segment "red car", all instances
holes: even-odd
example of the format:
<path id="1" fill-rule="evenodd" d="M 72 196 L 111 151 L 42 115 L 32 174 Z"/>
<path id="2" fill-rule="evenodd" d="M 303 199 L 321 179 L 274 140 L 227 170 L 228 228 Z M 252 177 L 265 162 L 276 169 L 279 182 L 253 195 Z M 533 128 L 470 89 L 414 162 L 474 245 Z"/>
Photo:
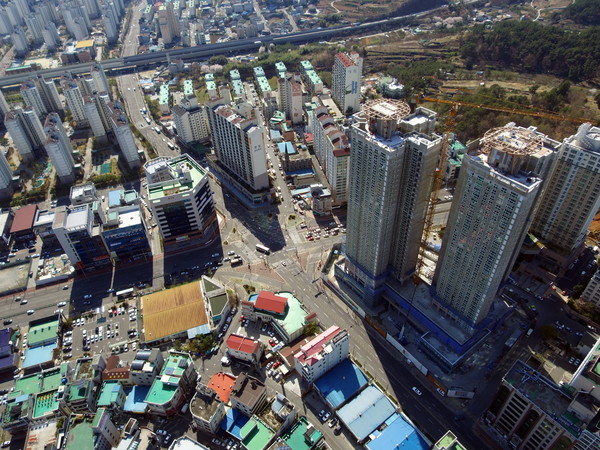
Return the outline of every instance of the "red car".
<path id="1" fill-rule="evenodd" d="M 268 341 L 271 347 L 274 347 L 275 345 L 275 343 L 273 339 L 269 339 L 269 341 Z"/>
<path id="2" fill-rule="evenodd" d="M 276 361 L 273 365 L 273 369 L 275 369 L 281 365 L 281 362 L 280 361 Z"/>

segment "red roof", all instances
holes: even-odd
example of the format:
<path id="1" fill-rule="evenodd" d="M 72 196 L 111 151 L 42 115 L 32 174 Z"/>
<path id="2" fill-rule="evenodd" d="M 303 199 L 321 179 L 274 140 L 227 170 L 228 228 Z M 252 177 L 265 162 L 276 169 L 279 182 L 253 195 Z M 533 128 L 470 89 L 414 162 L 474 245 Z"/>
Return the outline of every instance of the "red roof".
<path id="1" fill-rule="evenodd" d="M 283 314 L 287 303 L 287 299 L 283 297 L 277 295 L 272 292 L 263 290 L 259 294 L 257 299 L 255 303 L 255 308 L 271 312 L 278 314 Z"/>
<path id="2" fill-rule="evenodd" d="M 327 344 L 329 342 L 343 330 L 339 327 L 334 325 L 324 331 L 309 342 L 301 347 L 299 352 L 295 353 L 295 358 L 299 360 L 302 365 L 314 365 L 320 358 L 320 353 Z"/>
<path id="3" fill-rule="evenodd" d="M 249 354 L 253 354 L 257 353 L 260 344 L 256 340 L 235 334 L 230 334 L 226 342 L 228 348 L 234 350 Z"/>
<path id="4" fill-rule="evenodd" d="M 221 401 L 225 403 L 229 403 L 229 399 L 236 377 L 230 374 L 220 372 L 212 376 L 208 384 L 208 386 L 216 392 Z"/>
<path id="5" fill-rule="evenodd" d="M 337 59 L 346 67 L 351 67 L 355 64 L 354 63 L 350 58 L 349 56 L 343 53 L 338 53 L 336 56 Z"/>
<path id="6" fill-rule="evenodd" d="M 10 233 L 15 233 L 32 229 L 35 217 L 37 210 L 37 205 L 27 205 L 17 210 L 15 214 L 13 222 L 11 228 Z"/>

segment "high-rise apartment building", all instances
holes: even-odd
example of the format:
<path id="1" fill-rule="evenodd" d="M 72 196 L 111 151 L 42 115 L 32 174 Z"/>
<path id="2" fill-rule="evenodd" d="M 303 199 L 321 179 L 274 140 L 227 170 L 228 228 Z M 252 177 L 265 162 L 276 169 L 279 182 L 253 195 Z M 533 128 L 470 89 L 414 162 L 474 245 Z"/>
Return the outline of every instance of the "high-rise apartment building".
<path id="1" fill-rule="evenodd" d="M 27 161 L 34 159 L 34 150 L 43 146 L 46 140 L 46 135 L 42 124 L 37 114 L 32 108 L 29 107 L 24 109 L 18 108 L 13 111 L 9 111 L 4 118 L 4 124 L 22 158 Z"/>
<path id="2" fill-rule="evenodd" d="M 40 94 L 48 112 L 57 112 L 62 110 L 63 106 L 59 96 L 56 84 L 53 79 L 46 80 L 43 76 L 39 75 L 36 79 L 36 84 L 38 85 Z"/>
<path id="3" fill-rule="evenodd" d="M 83 105 L 84 113 L 95 137 L 101 137 L 106 136 L 106 130 L 103 123 L 102 118 L 98 110 L 97 105 L 93 98 L 89 96 L 85 96 L 83 99 Z"/>
<path id="4" fill-rule="evenodd" d="M 343 273 L 336 269 L 336 274 L 368 304 L 373 305 L 378 301 L 387 278 L 391 276 L 401 282 L 413 274 L 416 266 L 424 223 L 430 196 L 433 176 L 437 164 L 442 143 L 441 137 L 414 132 L 404 133 L 402 128 L 410 128 L 412 123 L 435 121 L 435 113 L 420 108 L 411 116 L 409 106 L 401 102 L 385 100 L 375 100 L 364 105 L 364 111 L 355 116 L 355 123 L 351 126 L 349 134 L 352 147 L 352 162 L 350 166 L 348 204 L 347 235 Z"/>
<path id="5" fill-rule="evenodd" d="M 15 26 L 12 31 L 10 36 L 17 56 L 24 56 L 29 50 L 29 42 L 26 36 L 24 28 L 20 26 Z"/>
<path id="6" fill-rule="evenodd" d="M 7 199 L 11 197 L 14 191 L 12 181 L 13 171 L 3 151 L 0 151 L 0 199 Z"/>
<path id="7" fill-rule="evenodd" d="M 600 206 L 600 129 L 588 123 L 580 126 L 576 134 L 564 140 L 557 153 L 556 163 L 540 200 L 530 231 L 551 248 L 567 255 L 580 247 L 584 241 L 589 227 Z"/>
<path id="8" fill-rule="evenodd" d="M 339 53 L 335 55 L 334 64 L 332 72 L 332 95 L 343 114 L 360 112 L 361 89 L 360 91 L 363 62 L 363 58 L 355 51 L 350 53 Z"/>
<path id="9" fill-rule="evenodd" d="M 349 351 L 349 343 L 350 339 L 347 331 L 335 325 L 329 328 L 318 335 L 301 347 L 299 351 L 294 355 L 294 362 L 296 370 L 309 385 L 315 382 L 316 380 L 348 357 Z"/>
<path id="10" fill-rule="evenodd" d="M 62 122 L 57 113 L 50 113 L 47 117 L 44 127 L 46 135 L 45 149 L 52 162 L 58 177 L 61 183 L 72 183 L 75 179 L 75 163 L 73 157 L 73 148 L 67 135 Z"/>
<path id="11" fill-rule="evenodd" d="M 294 125 L 302 123 L 303 119 L 303 92 L 302 83 L 299 75 L 287 72 L 278 79 L 278 87 L 281 110 L 285 113 L 286 119 L 290 120 Z"/>
<path id="12" fill-rule="evenodd" d="M 543 135 L 531 129 L 518 128 L 509 123 L 509 126 L 489 130 L 480 141 L 480 155 L 465 155 L 456 188 L 433 280 L 432 289 L 439 310 L 456 321 L 457 326 L 470 335 L 486 317 L 499 287 L 509 274 L 515 261 L 527 232 L 542 183 L 541 179 L 527 169 L 530 156 L 539 153 L 544 146 Z"/>
<path id="13" fill-rule="evenodd" d="M 110 91 L 107 78 L 101 64 L 98 62 L 94 62 L 90 68 L 90 74 L 94 82 L 96 92 L 101 93 L 99 92 L 104 92 L 108 94 Z"/>
<path id="14" fill-rule="evenodd" d="M 0 114 L 3 119 L 5 115 L 5 114 L 9 112 L 10 108 L 8 104 L 2 91 L 0 89 Z"/>
<path id="15" fill-rule="evenodd" d="M 50 112 L 47 108 L 43 100 L 40 92 L 34 80 L 31 78 L 21 83 L 20 93 L 26 105 L 34 110 L 38 117 L 43 117 Z"/>
<path id="16" fill-rule="evenodd" d="M 54 22 L 46 22 L 43 27 L 41 32 L 43 37 L 44 42 L 46 46 L 49 51 L 55 51 L 57 47 L 60 43 L 60 40 L 58 30 Z"/>
<path id="17" fill-rule="evenodd" d="M 68 109 L 71 111 L 72 116 L 77 128 L 89 126 L 89 121 L 84 108 L 83 97 L 79 85 L 70 74 L 64 74 L 61 78 L 60 82 Z"/>
<path id="18" fill-rule="evenodd" d="M 134 139 L 133 133 L 130 127 L 123 107 L 118 103 L 112 103 L 110 120 L 112 130 L 119 144 L 120 149 L 127 166 L 131 169 L 135 169 L 141 165 L 140 157 L 138 153 L 138 149 Z"/>
<path id="19" fill-rule="evenodd" d="M 180 32 L 177 14 L 175 10 L 172 2 L 167 2 L 160 6 L 158 12 L 158 23 L 164 44 L 167 45 L 172 43 L 174 39 L 180 36 Z"/>
<path id="20" fill-rule="evenodd" d="M 147 199 L 163 238 L 165 246 L 190 245 L 195 239 L 198 243 L 207 240 L 216 230 L 216 213 L 213 202 L 207 174 L 201 166 L 186 154 L 172 158 L 160 157 L 147 162 L 144 166 L 146 175 L 148 192 Z"/>
<path id="21" fill-rule="evenodd" d="M 57 112 L 62 110 L 63 108 L 56 86 L 53 80 L 45 80 L 43 76 L 39 76 L 35 79 L 31 78 L 21 83 L 21 87 L 20 92 L 26 104 L 32 108 L 40 118 L 51 112 Z"/>
<path id="22" fill-rule="evenodd" d="M 314 136 L 313 143 L 315 154 L 324 172 L 331 190 L 334 205 L 340 205 L 346 203 L 348 191 L 348 177 L 350 162 L 350 147 L 348 139 L 346 135 L 329 114 L 326 106 L 319 106 L 310 113 L 312 116 L 310 122 L 312 126 L 311 130 Z"/>
<path id="23" fill-rule="evenodd" d="M 192 80 L 186 80 L 184 83 L 184 95 L 179 105 L 173 106 L 172 111 L 178 136 L 185 143 L 198 142 L 205 141 L 210 136 L 206 114 L 204 106 L 198 105 L 198 101 L 193 89 Z"/>
<path id="24" fill-rule="evenodd" d="M 246 187 L 257 191 L 269 187 L 265 146 L 265 134 L 263 128 L 259 126 L 257 118 L 247 119 L 237 114 L 233 108 L 218 101 L 209 105 L 207 109 L 211 135 L 213 144 L 217 158 L 229 171 L 233 172 Z"/>

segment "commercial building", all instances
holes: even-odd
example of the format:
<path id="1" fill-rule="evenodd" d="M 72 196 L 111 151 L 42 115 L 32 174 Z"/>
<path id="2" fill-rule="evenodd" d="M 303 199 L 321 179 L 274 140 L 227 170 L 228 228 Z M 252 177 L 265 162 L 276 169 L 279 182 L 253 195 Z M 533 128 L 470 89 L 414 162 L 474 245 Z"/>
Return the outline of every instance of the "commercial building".
<path id="1" fill-rule="evenodd" d="M 196 384 L 197 374 L 191 356 L 187 353 L 171 351 L 164 365 L 159 377 L 157 377 L 151 387 L 145 400 L 149 408 L 149 413 L 161 416 L 171 416 L 175 414 L 191 396 L 194 391 Z"/>
<path id="2" fill-rule="evenodd" d="M 144 165 L 148 187 L 148 203 L 155 217 L 166 247 L 187 246 L 194 242 L 198 243 L 205 242 L 216 230 L 216 214 L 207 175 L 204 169 L 187 154 L 172 158 L 161 157 L 150 161 Z"/>
<path id="3" fill-rule="evenodd" d="M 230 106 L 217 102 L 209 105 L 207 109 L 213 146 L 218 160 L 226 169 L 234 175 L 243 186 L 252 191 L 259 191 L 269 187 L 265 146 L 265 137 L 263 128 L 257 123 L 257 119 L 246 119 L 237 114 Z"/>
<path id="4" fill-rule="evenodd" d="M 241 373 L 237 378 L 233 385 L 230 397 L 231 406 L 248 416 L 251 416 L 261 410 L 265 405 L 267 401 L 267 389 L 264 383 L 259 380 L 244 373 Z"/>
<path id="5" fill-rule="evenodd" d="M 94 223 L 94 217 L 92 204 L 85 204 L 69 209 L 62 207 L 57 208 L 52 227 L 54 233 L 64 251 L 67 255 L 73 266 L 81 270 L 93 270 L 110 264 L 110 257 L 100 233 L 100 227 Z"/>
<path id="6" fill-rule="evenodd" d="M 227 339 L 226 343 L 227 349 L 227 353 L 233 358 L 253 364 L 257 364 L 259 363 L 263 353 L 263 347 L 260 341 L 233 333 L 231 333 Z"/>
<path id="7" fill-rule="evenodd" d="M 135 142 L 134 137 L 122 105 L 118 103 L 112 103 L 110 106 L 110 117 L 109 117 L 112 130 L 118 142 L 123 157 L 129 169 L 137 169 L 141 164 L 139 151 Z"/>
<path id="8" fill-rule="evenodd" d="M 225 404 L 217 396 L 216 392 L 210 388 L 202 384 L 198 384 L 196 393 L 190 403 L 190 412 L 195 423 L 200 431 L 214 435 L 218 433 L 220 429 L 219 426 L 226 414 Z"/>
<path id="9" fill-rule="evenodd" d="M 141 350 L 136 354 L 135 358 L 131 364 L 130 374 L 132 383 L 137 386 L 150 386 L 161 371 L 164 363 L 164 359 L 161 352 L 157 347 L 149 350 Z"/>
<path id="10" fill-rule="evenodd" d="M 361 80 L 363 64 L 363 59 L 358 53 L 354 51 L 350 53 L 336 53 L 332 73 L 332 96 L 338 105 L 343 114 L 352 114 L 360 111 L 361 89 Z"/>
<path id="11" fill-rule="evenodd" d="M 33 226 L 36 214 L 38 209 L 36 204 L 21 207 L 17 209 L 14 215 L 14 219 L 12 221 L 10 229 L 10 233 L 13 240 L 18 243 L 24 243 L 35 239 L 35 236 Z"/>
<path id="12" fill-rule="evenodd" d="M 545 244 L 563 254 L 569 255 L 580 247 L 584 241 L 589 227 L 600 205 L 600 129 L 588 123 L 580 126 L 576 134 L 565 139 L 557 151 L 556 161 L 539 202 L 531 227 L 531 232 Z"/>
<path id="13" fill-rule="evenodd" d="M 339 206 L 347 202 L 348 188 L 348 180 L 350 161 L 350 147 L 348 138 L 342 129 L 338 126 L 333 118 L 329 113 L 327 107 L 323 106 L 319 106 L 312 111 L 312 120 L 313 146 L 315 154 L 327 179 L 333 198 L 333 204 Z"/>
<path id="14" fill-rule="evenodd" d="M 139 204 L 132 205 L 122 206 L 109 208 L 106 216 L 106 220 L 102 227 L 101 233 L 111 257 L 112 261 L 132 261 L 147 258 L 151 258 L 152 254 L 148 238 L 147 226 Z"/>
<path id="15" fill-rule="evenodd" d="M 465 156 L 453 200 L 432 285 L 438 313 L 452 319 L 467 335 L 481 328 L 499 287 L 509 274 L 517 257 L 529 226 L 542 181 L 526 170 L 529 155 L 536 153 L 543 142 L 535 131 L 507 126 L 488 131 L 480 142 L 480 154 Z"/>
<path id="16" fill-rule="evenodd" d="M 310 342 L 302 346 L 299 352 L 294 355 L 295 369 L 309 385 L 348 357 L 349 349 L 349 335 L 346 331 L 334 325 L 313 338 Z"/>
<path id="17" fill-rule="evenodd" d="M 86 183 L 88 184 L 77 185 L 71 186 L 69 198 L 70 198 L 71 205 L 76 206 L 80 205 L 94 202 L 100 200 L 97 194 L 95 185 L 92 183 Z"/>
<path id="18" fill-rule="evenodd" d="M 192 89 L 191 94 L 185 94 L 180 103 L 172 108 L 173 117 L 178 136 L 186 145 L 193 142 L 202 142 L 208 139 L 210 135 L 206 113 L 204 106 L 199 105 L 193 88 L 187 86 L 192 84 L 191 80 L 185 80 L 184 90 Z"/>
<path id="19" fill-rule="evenodd" d="M 285 114 L 287 120 L 290 120 L 293 125 L 302 123 L 303 119 L 303 87 L 299 75 L 287 72 L 278 78 L 278 90 L 280 102 L 280 108 Z"/>
<path id="20" fill-rule="evenodd" d="M 336 410 L 348 402 L 365 387 L 367 386 L 369 380 L 359 367 L 354 364 L 350 359 L 345 359 L 323 375 L 318 378 L 314 383 L 314 387 L 323 400 L 334 410 Z M 343 379 L 343 383 L 339 382 Z"/>
<path id="21" fill-rule="evenodd" d="M 428 208 L 434 171 L 437 166 L 442 140 L 439 135 L 422 133 L 432 129 L 436 118 L 435 113 L 419 107 L 412 115 L 407 104 L 392 100 L 374 100 L 364 105 L 363 113 L 357 113 L 355 122 L 350 129 L 350 139 L 352 147 L 352 161 L 350 165 L 346 249 L 346 257 L 343 263 L 336 266 L 336 276 L 368 304 L 373 306 L 378 303 L 387 278 L 403 282 L 415 273 L 426 213 Z M 415 122 L 422 125 L 418 128 L 414 127 Z"/>
<path id="22" fill-rule="evenodd" d="M 73 148 L 64 128 L 62 121 L 57 113 L 53 113 L 48 114 L 44 126 L 46 136 L 46 140 L 44 146 L 48 155 L 52 162 L 57 175 L 61 183 L 68 184 L 75 182 L 75 162 L 73 156 Z"/>

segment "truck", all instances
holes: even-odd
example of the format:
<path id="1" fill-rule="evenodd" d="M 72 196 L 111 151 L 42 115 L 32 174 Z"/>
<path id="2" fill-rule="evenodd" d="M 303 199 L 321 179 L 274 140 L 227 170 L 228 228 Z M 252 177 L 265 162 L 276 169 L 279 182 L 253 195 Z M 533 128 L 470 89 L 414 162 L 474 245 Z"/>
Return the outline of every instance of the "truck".
<path id="1" fill-rule="evenodd" d="M 239 257 L 232 258 L 230 262 L 231 266 L 234 267 L 243 264 L 243 260 L 242 258 L 238 256 Z"/>

